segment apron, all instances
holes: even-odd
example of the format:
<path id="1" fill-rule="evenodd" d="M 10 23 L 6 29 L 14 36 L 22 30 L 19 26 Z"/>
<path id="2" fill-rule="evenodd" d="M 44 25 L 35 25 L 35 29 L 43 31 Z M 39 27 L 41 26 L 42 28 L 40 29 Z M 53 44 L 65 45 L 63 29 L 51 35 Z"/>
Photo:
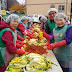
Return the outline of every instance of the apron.
<path id="1" fill-rule="evenodd" d="M 23 25 L 25 29 L 26 31 L 27 29 L 27 24 L 22 23 L 24 24 Z M 27 35 L 24 35 L 24 39 L 26 36 Z"/>
<path id="2" fill-rule="evenodd" d="M 70 64 L 72 60 L 72 51 L 71 53 L 72 49 L 72 43 L 68 44 L 70 45 L 66 45 L 62 47 L 56 48 L 53 50 L 55 55 L 59 62 L 61 66 L 65 68 L 69 68 Z M 55 42 L 59 42 L 60 41 L 65 40 L 66 33 L 67 29 L 67 25 L 65 25 L 62 29 L 58 30 L 55 29 L 55 27 L 53 31 Z"/>
<path id="3" fill-rule="evenodd" d="M 24 38 L 25 38 L 25 36 L 18 28 L 17 31 L 18 35 L 19 35 Z M 27 25 L 22 22 L 20 22 L 24 27 L 26 31 L 27 29 Z"/>
<path id="4" fill-rule="evenodd" d="M 49 19 L 48 21 L 48 25 L 51 33 L 52 32 L 53 32 L 54 27 L 55 29 L 56 23 L 55 22 L 51 23 Z M 54 43 L 55 40 L 54 39 L 49 42 Z"/>
<path id="5" fill-rule="evenodd" d="M 4 66 L 4 62 L 6 67 L 7 67 L 9 62 L 10 61 L 14 58 L 15 54 L 10 54 L 7 49 L 6 47 L 0 47 L 0 66 Z M 0 32 L 0 34 L 3 33 L 6 31 L 11 31 L 13 36 L 13 42 L 15 45 L 16 46 L 17 33 L 15 30 L 15 34 L 11 29 L 7 28 L 4 28 L 6 29 L 2 29 Z M 4 34 L 2 34 L 2 35 L 3 35 Z"/>

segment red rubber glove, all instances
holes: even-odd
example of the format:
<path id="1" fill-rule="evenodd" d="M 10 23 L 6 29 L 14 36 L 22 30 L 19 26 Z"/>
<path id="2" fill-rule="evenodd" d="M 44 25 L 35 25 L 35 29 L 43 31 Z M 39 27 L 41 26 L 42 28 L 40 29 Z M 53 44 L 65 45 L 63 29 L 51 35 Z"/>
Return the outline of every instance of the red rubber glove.
<path id="1" fill-rule="evenodd" d="M 21 41 L 24 41 L 25 39 L 26 38 L 22 38 Z"/>
<path id="2" fill-rule="evenodd" d="M 40 28 L 41 31 L 42 29 L 42 27 L 38 27 Z"/>
<path id="3" fill-rule="evenodd" d="M 25 51 L 17 49 L 16 54 L 20 55 L 25 54 Z"/>
<path id="4" fill-rule="evenodd" d="M 19 41 L 20 42 L 16 43 L 16 47 L 17 47 L 21 49 L 21 48 L 25 43 L 26 45 L 26 43 Z"/>
<path id="5" fill-rule="evenodd" d="M 57 47 L 61 47 L 67 45 L 66 40 L 63 40 L 56 43 L 53 43 L 49 45 L 48 45 L 47 49 L 50 50 L 52 50 Z"/>
<path id="6" fill-rule="evenodd" d="M 43 31 L 43 37 L 45 37 L 47 39 L 51 38 L 50 37 L 47 33 Z"/>
<path id="7" fill-rule="evenodd" d="M 22 44 L 16 43 L 16 47 L 21 49 L 22 46 L 20 45 Z"/>
<path id="8" fill-rule="evenodd" d="M 18 40 L 16 40 L 16 43 L 22 44 L 20 43 L 25 44 L 23 41 Z"/>
<path id="9" fill-rule="evenodd" d="M 21 40 L 22 41 L 26 40 L 24 39 L 26 38 L 23 38 L 17 34 L 17 38 Z"/>
<path id="10" fill-rule="evenodd" d="M 32 38 L 35 38 L 35 36 L 31 33 L 26 30 L 24 34 Z"/>
<path id="11" fill-rule="evenodd" d="M 27 37 L 28 36 L 32 38 L 36 38 L 35 37 L 33 34 L 29 33 L 27 33 Z"/>
<path id="12" fill-rule="evenodd" d="M 21 42 L 21 46 L 25 45 L 27 43 Z"/>
<path id="13" fill-rule="evenodd" d="M 46 46 L 50 45 L 50 40 L 47 40 L 47 43 L 44 45 Z"/>
<path id="14" fill-rule="evenodd" d="M 19 40 L 16 40 L 16 43 L 19 43 Z"/>
<path id="15" fill-rule="evenodd" d="M 32 31 L 29 29 L 26 30 L 32 33 L 34 33 L 34 31 Z"/>

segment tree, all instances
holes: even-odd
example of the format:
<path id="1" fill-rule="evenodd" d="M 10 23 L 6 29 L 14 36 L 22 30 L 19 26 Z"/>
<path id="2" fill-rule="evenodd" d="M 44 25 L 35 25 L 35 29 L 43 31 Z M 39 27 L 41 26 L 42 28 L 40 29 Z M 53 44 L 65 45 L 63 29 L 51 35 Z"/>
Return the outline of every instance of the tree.
<path id="1" fill-rule="evenodd" d="M 20 12 L 21 14 L 25 14 L 25 5 L 13 5 L 10 9 L 9 7 L 9 11 L 15 10 Z"/>

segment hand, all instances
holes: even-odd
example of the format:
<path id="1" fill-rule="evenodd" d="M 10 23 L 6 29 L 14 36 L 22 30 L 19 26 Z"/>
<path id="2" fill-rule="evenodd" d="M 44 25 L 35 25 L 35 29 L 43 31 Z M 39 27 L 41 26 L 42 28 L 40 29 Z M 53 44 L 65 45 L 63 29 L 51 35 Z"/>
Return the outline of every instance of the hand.
<path id="1" fill-rule="evenodd" d="M 50 39 L 50 37 L 46 32 L 42 31 L 43 33 L 43 37 L 47 38 L 45 39 Z"/>
<path id="2" fill-rule="evenodd" d="M 22 41 L 26 40 L 24 39 L 26 38 L 22 38 Z"/>
<path id="3" fill-rule="evenodd" d="M 48 45 L 47 49 L 50 50 L 52 50 L 56 47 L 54 43 L 53 43 L 49 45 Z"/>
<path id="4" fill-rule="evenodd" d="M 25 34 L 23 35 L 27 35 L 27 31 L 25 31 L 21 33 Z"/>
<path id="5" fill-rule="evenodd" d="M 19 48 L 21 48 L 21 45 L 18 43 L 16 43 L 16 47 Z"/>
<path id="6" fill-rule="evenodd" d="M 17 44 L 16 42 L 16 47 L 20 48 L 20 50 L 22 46 L 23 48 L 24 44 L 27 44 L 21 41 L 20 40 Z"/>
<path id="7" fill-rule="evenodd" d="M 27 33 L 27 37 L 28 36 L 32 38 L 36 38 L 35 37 L 33 34 L 29 33 Z"/>
<path id="8" fill-rule="evenodd" d="M 47 43 L 44 45 L 46 46 L 50 45 L 50 40 L 47 40 Z"/>
<path id="9" fill-rule="evenodd" d="M 46 43 L 45 46 L 51 45 L 50 44 L 50 43 Z"/>
<path id="10" fill-rule="evenodd" d="M 16 54 L 20 55 L 25 54 L 25 51 L 17 49 Z"/>
<path id="11" fill-rule="evenodd" d="M 34 33 L 34 31 L 32 31 L 29 29 L 26 30 L 32 33 Z"/>

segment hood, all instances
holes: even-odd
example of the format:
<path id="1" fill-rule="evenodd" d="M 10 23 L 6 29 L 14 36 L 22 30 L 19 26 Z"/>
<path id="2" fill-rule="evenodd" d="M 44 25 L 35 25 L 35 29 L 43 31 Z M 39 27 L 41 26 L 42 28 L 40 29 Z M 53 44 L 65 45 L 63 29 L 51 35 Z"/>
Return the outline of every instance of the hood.
<path id="1" fill-rule="evenodd" d="M 5 28 L 9 28 L 14 31 L 16 29 L 12 29 L 10 25 L 9 25 L 5 22 L 4 21 L 0 21 L 0 30 L 1 30 Z"/>

